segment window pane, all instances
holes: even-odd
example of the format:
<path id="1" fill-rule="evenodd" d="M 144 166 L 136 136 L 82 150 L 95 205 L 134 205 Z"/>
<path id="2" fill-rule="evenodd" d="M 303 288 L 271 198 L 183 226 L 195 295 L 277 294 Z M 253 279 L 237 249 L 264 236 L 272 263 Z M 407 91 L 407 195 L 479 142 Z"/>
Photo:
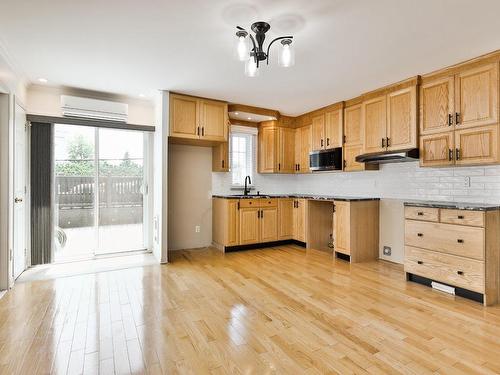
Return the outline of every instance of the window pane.
<path id="1" fill-rule="evenodd" d="M 245 177 L 248 175 L 253 179 L 253 152 L 254 154 L 253 145 L 253 135 L 244 133 L 231 133 L 230 156 L 232 179 L 233 185 L 243 185 Z"/>

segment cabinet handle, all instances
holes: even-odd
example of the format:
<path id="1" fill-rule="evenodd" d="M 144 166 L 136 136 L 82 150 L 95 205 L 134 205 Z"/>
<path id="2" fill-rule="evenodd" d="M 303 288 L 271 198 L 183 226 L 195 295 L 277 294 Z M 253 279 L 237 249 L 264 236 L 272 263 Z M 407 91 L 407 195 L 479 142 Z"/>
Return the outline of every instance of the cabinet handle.
<path id="1" fill-rule="evenodd" d="M 460 154 L 460 149 L 458 148 L 456 148 L 456 160 L 460 160 L 461 155 Z"/>
<path id="2" fill-rule="evenodd" d="M 204 136 L 204 125 L 202 128 L 202 136 Z"/>
<path id="3" fill-rule="evenodd" d="M 388 136 L 386 139 L 386 144 L 388 148 L 390 145 L 390 139 Z"/>
<path id="4" fill-rule="evenodd" d="M 418 260 L 417 263 L 421 265 L 422 263 L 423 265 L 423 261 Z"/>
<path id="5" fill-rule="evenodd" d="M 464 273 L 464 272 L 459 270 L 458 272 L 457 270 L 457 274 L 459 275 L 463 275 Z"/>
<path id="6" fill-rule="evenodd" d="M 343 160 L 343 164 L 344 170 L 346 168 L 347 164 L 346 160 Z"/>
<path id="7" fill-rule="evenodd" d="M 298 165 L 298 171 L 300 171 L 300 162 Z"/>
<path id="8" fill-rule="evenodd" d="M 452 114 L 449 114 L 448 117 L 448 126 L 451 126 L 453 123 L 453 118 Z"/>
<path id="9" fill-rule="evenodd" d="M 456 112 L 455 115 L 455 122 L 458 126 L 460 123 L 460 113 Z"/>
<path id="10" fill-rule="evenodd" d="M 333 213 L 337 212 L 336 211 L 336 206 L 337 205 L 333 204 Z"/>
<path id="11" fill-rule="evenodd" d="M 327 137 L 326 141 L 326 145 L 329 146 L 329 138 Z"/>
<path id="12" fill-rule="evenodd" d="M 263 218 L 264 212 L 265 211 L 261 210 L 261 218 Z"/>
<path id="13" fill-rule="evenodd" d="M 240 208 L 240 203 L 238 200 L 237 207 L 238 211 Z"/>
<path id="14" fill-rule="evenodd" d="M 222 160 L 222 167 L 224 170 L 224 160 Z"/>
<path id="15" fill-rule="evenodd" d="M 382 138 L 382 143 L 381 141 L 382 147 L 383 149 L 385 146 L 385 138 Z"/>
<path id="16" fill-rule="evenodd" d="M 464 243 L 464 240 L 462 239 L 457 239 L 457 242 L 460 243 Z"/>
<path id="17" fill-rule="evenodd" d="M 346 140 L 346 135 L 344 135 L 343 138 L 343 143 L 347 143 Z"/>
<path id="18" fill-rule="evenodd" d="M 417 233 L 418 238 L 419 237 L 423 237 L 423 233 Z"/>
<path id="19" fill-rule="evenodd" d="M 281 168 L 281 164 L 279 162 L 278 164 L 278 170 L 282 169 Z"/>
<path id="20" fill-rule="evenodd" d="M 199 137 L 200 133 L 200 128 L 198 125 L 197 130 L 197 134 Z"/>
<path id="21" fill-rule="evenodd" d="M 321 147 L 323 147 L 323 143 L 324 143 L 322 138 L 321 141 Z"/>
<path id="22" fill-rule="evenodd" d="M 460 219 L 464 219 L 464 216 L 462 215 L 458 215 L 458 217 L 456 218 Z"/>
<path id="23" fill-rule="evenodd" d="M 425 214 L 422 212 L 417 212 L 418 217 L 419 216 L 423 216 Z"/>
<path id="24" fill-rule="evenodd" d="M 449 161 L 452 161 L 453 159 L 453 150 L 451 149 L 449 149 Z"/>

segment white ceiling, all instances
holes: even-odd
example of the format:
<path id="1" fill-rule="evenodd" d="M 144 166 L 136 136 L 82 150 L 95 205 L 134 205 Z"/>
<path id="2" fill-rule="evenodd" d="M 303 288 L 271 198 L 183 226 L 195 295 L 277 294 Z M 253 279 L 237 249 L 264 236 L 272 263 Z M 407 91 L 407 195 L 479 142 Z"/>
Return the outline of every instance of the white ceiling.
<path id="1" fill-rule="evenodd" d="M 499 26 L 500 0 L 295 0 L 260 0 L 235 2 L 227 0 L 105 0 L 68 1 L 2 0 L 0 4 L 0 41 L 18 68 L 32 81 L 44 76 L 49 83 L 137 96 L 141 93 L 152 94 L 157 89 L 165 89 L 280 110 L 283 114 L 296 115 L 414 75 L 428 72 L 500 48 Z M 232 42 L 236 24 L 247 28 L 256 20 L 270 21 L 271 25 L 270 36 L 293 34 L 296 51 L 296 66 L 288 69 L 278 68 L 275 53 L 271 57 L 274 63 L 263 69 L 259 78 L 244 77 L 243 64 L 232 59 Z"/>

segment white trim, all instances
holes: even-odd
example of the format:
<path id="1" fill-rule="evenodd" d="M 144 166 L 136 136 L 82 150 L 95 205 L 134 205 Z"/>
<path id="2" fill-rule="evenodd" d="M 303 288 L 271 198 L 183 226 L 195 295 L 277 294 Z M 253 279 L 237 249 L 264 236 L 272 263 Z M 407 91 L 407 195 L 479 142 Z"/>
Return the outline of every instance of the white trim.
<path id="1" fill-rule="evenodd" d="M 231 125 L 230 130 L 232 132 L 244 133 L 248 134 L 257 135 L 258 133 L 258 128 L 256 128 L 248 126 L 235 125 Z"/>

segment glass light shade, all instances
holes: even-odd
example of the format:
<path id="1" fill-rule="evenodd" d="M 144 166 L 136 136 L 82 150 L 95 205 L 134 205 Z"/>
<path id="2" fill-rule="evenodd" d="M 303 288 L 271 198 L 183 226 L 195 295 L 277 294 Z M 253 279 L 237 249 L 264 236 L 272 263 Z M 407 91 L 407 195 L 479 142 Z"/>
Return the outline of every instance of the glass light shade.
<path id="1" fill-rule="evenodd" d="M 245 61 L 249 58 L 250 54 L 249 38 L 247 36 L 241 35 L 236 35 L 235 40 L 234 52 L 234 56 L 237 60 L 241 61 Z"/>
<path id="2" fill-rule="evenodd" d="M 249 77 L 255 77 L 259 75 L 259 70 L 257 67 L 257 65 L 254 57 L 253 56 L 249 58 L 245 64 L 245 75 Z"/>
<path id="3" fill-rule="evenodd" d="M 286 39 L 281 42 L 281 50 L 278 56 L 278 64 L 283 67 L 290 67 L 294 65 L 295 63 L 295 51 L 293 46 L 290 40 Z"/>

